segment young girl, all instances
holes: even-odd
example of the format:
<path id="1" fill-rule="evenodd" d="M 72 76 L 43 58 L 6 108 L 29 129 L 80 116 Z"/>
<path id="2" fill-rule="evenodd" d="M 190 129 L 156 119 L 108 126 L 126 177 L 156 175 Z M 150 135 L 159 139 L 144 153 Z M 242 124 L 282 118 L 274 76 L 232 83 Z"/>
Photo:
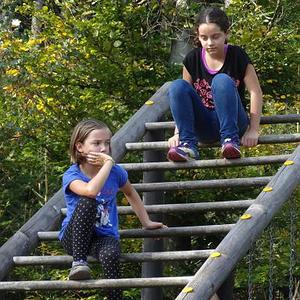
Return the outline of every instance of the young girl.
<path id="1" fill-rule="evenodd" d="M 91 277 L 87 261 L 87 255 L 91 255 L 97 258 L 102 265 L 105 278 L 111 279 L 120 277 L 119 264 L 120 249 L 116 197 L 118 190 L 122 190 L 145 229 L 153 229 L 165 227 L 162 223 L 151 221 L 138 194 L 128 180 L 127 172 L 115 163 L 110 155 L 111 151 L 110 144 L 111 132 L 105 124 L 96 120 L 83 120 L 76 126 L 72 134 L 70 144 L 70 152 L 72 164 L 63 176 L 63 189 L 68 213 L 63 221 L 59 237 L 64 248 L 68 254 L 73 256 L 72 268 L 69 274 L 69 280 L 83 280 Z M 108 300 L 122 299 L 122 292 L 118 289 L 108 291 Z"/>
<path id="2" fill-rule="evenodd" d="M 197 147 L 198 142 L 209 143 L 220 141 L 222 146 L 221 150 L 223 157 L 228 159 L 240 157 L 240 137 L 243 145 L 248 147 L 255 146 L 258 140 L 260 119 L 262 107 L 262 93 L 255 70 L 246 52 L 238 46 L 228 45 L 227 40 L 230 25 L 227 15 L 219 8 L 207 8 L 197 16 L 195 25 L 196 33 L 196 43 L 198 47 L 191 51 L 185 58 L 183 62 L 183 79 L 176 80 L 172 83 L 169 91 L 171 111 L 176 124 L 174 135 L 168 142 L 170 149 L 168 153 L 168 159 L 172 161 L 185 161 L 199 158 Z M 246 105 L 244 96 L 245 86 L 250 94 L 250 121 L 245 110 Z"/>

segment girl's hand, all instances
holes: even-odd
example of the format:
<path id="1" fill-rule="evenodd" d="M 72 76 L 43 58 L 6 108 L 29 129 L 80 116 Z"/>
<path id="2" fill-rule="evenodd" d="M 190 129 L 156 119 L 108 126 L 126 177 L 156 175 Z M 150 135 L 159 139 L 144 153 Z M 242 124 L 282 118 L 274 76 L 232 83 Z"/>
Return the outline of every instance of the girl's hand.
<path id="1" fill-rule="evenodd" d="M 175 147 L 179 145 L 179 140 L 180 142 L 179 138 L 179 134 L 175 134 L 174 136 L 168 139 L 168 147 Z"/>
<path id="2" fill-rule="evenodd" d="M 168 228 L 167 226 L 160 222 L 155 222 L 151 221 L 147 223 L 144 227 L 144 228 L 148 230 L 161 229 Z"/>
<path id="3" fill-rule="evenodd" d="M 114 165 L 115 163 L 112 157 L 106 154 L 98 152 L 89 152 L 86 157 L 87 162 L 91 164 L 99 166 L 103 166 L 106 162 L 110 161 Z"/>
<path id="4" fill-rule="evenodd" d="M 252 130 L 249 128 L 248 128 L 243 136 L 241 140 L 242 145 L 246 146 L 247 147 L 252 147 L 257 145 L 258 141 L 259 134 L 257 130 Z"/>
<path id="5" fill-rule="evenodd" d="M 167 228 L 167 226 L 160 222 L 154 222 L 150 220 L 149 221 L 148 223 L 143 226 L 144 228 L 149 230 L 158 229 Z"/>

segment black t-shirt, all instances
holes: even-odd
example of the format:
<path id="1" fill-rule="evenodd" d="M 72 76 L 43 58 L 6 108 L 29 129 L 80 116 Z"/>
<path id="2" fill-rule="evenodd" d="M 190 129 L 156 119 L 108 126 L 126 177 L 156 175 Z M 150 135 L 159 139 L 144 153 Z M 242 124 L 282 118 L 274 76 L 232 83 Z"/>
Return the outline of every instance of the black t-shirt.
<path id="1" fill-rule="evenodd" d="M 185 58 L 183 63 L 192 78 L 192 84 L 195 89 L 201 98 L 204 105 L 210 109 L 214 109 L 214 105 L 212 97 L 211 88 L 211 84 L 213 77 L 217 74 L 221 73 L 225 73 L 229 75 L 236 83 L 240 97 L 244 107 L 246 107 L 245 98 L 245 85 L 244 80 L 246 69 L 248 64 L 251 64 L 251 60 L 243 49 L 237 46 L 232 45 L 228 45 L 228 46 L 224 63 L 221 69 L 217 73 L 213 74 L 210 74 L 201 58 L 202 48 L 196 48 L 189 52 Z"/>

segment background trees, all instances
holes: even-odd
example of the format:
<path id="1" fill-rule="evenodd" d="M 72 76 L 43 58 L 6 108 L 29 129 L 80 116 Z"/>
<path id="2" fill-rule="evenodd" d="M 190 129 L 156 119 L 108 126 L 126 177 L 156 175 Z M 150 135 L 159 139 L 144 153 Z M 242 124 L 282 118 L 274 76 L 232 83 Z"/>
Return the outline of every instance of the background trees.
<path id="1" fill-rule="evenodd" d="M 0 5 L 1 10 L 0 33 L 0 181 L 0 245 L 15 232 L 60 186 L 61 174 L 68 164 L 67 146 L 71 128 L 83 117 L 94 117 L 105 120 L 115 131 L 166 81 L 179 77 L 181 66 L 169 64 L 172 42 L 192 27 L 194 14 L 203 6 L 204 2 L 183 1 L 185 5 L 175 5 L 174 1 L 70 0 L 12 0 L 3 0 Z M 232 19 L 230 43 L 242 45 L 251 57 L 258 73 L 265 97 L 264 114 L 297 113 L 297 103 L 297 80 L 299 75 L 297 19 L 298 5 L 296 1 L 286 0 L 268 1 L 248 1 L 232 0 L 227 10 Z M 255 151 L 277 152 L 289 150 L 283 146 L 278 148 L 254 149 L 247 153 L 255 155 Z M 266 128 L 269 133 L 278 129 Z"/>

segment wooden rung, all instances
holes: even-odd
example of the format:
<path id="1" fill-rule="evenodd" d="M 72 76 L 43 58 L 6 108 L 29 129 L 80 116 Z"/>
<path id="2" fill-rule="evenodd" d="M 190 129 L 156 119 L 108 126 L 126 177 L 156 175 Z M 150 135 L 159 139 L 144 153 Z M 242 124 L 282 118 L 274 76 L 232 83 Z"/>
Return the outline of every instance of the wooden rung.
<path id="1" fill-rule="evenodd" d="M 119 230 L 120 236 L 122 238 L 145 238 L 149 237 L 153 238 L 162 237 L 166 237 L 199 235 L 214 234 L 221 234 L 229 232 L 233 228 L 234 224 L 224 224 L 222 225 L 210 225 L 196 226 L 174 227 L 170 227 L 163 229 L 150 230 L 140 229 L 129 229 Z M 58 240 L 58 231 L 51 231 L 49 232 L 38 232 L 38 236 L 40 240 Z"/>
<path id="2" fill-rule="evenodd" d="M 71 290 L 103 288 L 132 288 L 155 287 L 182 286 L 186 285 L 192 278 L 192 276 L 186 276 L 184 277 L 166 277 L 144 278 L 135 278 L 113 279 L 85 280 L 80 281 L 68 280 L 62 281 L 58 280 L 38 281 L 6 281 L 0 282 L 0 290 L 12 290 L 10 291 L 25 290 L 27 291 L 32 290 Z"/>
<path id="3" fill-rule="evenodd" d="M 148 213 L 187 213 L 203 211 L 212 210 L 224 210 L 241 209 L 248 208 L 255 200 L 232 200 L 230 201 L 217 201 L 194 203 L 172 204 L 150 205 L 144 205 Z M 131 206 L 118 206 L 118 212 L 120 215 L 135 214 Z M 61 211 L 63 215 L 66 215 L 66 208 L 63 208 Z"/>
<path id="4" fill-rule="evenodd" d="M 123 163 L 119 164 L 128 171 L 147 171 L 160 170 L 183 169 L 206 168 L 231 167 L 260 165 L 282 163 L 290 157 L 290 155 L 285 155 L 264 156 L 258 157 L 248 157 L 237 159 L 230 159 L 232 160 L 224 159 L 198 160 L 186 162 L 177 162 L 179 163 L 171 162 L 158 162 L 136 163 Z"/>
<path id="5" fill-rule="evenodd" d="M 266 116 L 262 116 L 261 119 L 260 124 L 269 124 L 290 123 L 295 123 L 300 122 L 300 114 L 289 114 L 287 115 L 282 115 Z M 148 130 L 172 129 L 175 129 L 175 123 L 174 121 L 170 121 L 168 122 L 149 122 L 145 124 L 145 128 Z"/>
<path id="6" fill-rule="evenodd" d="M 123 262 L 137 262 L 160 261 L 177 261 L 184 260 L 205 259 L 215 250 L 191 250 L 189 251 L 173 251 L 157 252 L 153 252 L 133 253 L 121 254 L 120 261 Z M 71 265 L 73 260 L 72 256 L 66 255 L 62 255 L 60 256 L 14 256 L 13 260 L 16 266 L 33 265 Z M 94 257 L 88 256 L 88 263 L 94 263 L 98 261 Z"/>
<path id="7" fill-rule="evenodd" d="M 300 141 L 300 134 L 296 133 L 294 134 L 269 135 L 260 136 L 258 142 L 260 144 L 267 144 L 288 143 L 295 143 Z M 130 143 L 126 143 L 126 149 L 131 151 L 136 150 L 164 150 L 168 149 L 168 145 L 166 141 L 160 141 L 158 142 L 146 142 Z M 199 144 L 199 147 L 202 148 L 219 147 L 220 145 L 219 143 L 215 143 L 213 144 Z"/>
<path id="8" fill-rule="evenodd" d="M 258 177 L 240 178 L 226 179 L 204 180 L 185 181 L 173 182 L 163 182 L 143 183 L 133 184 L 136 190 L 140 192 L 160 191 L 177 190 L 190 190 L 204 188 L 218 188 L 241 187 L 247 187 L 264 186 L 270 181 L 272 177 L 266 177 Z"/>

